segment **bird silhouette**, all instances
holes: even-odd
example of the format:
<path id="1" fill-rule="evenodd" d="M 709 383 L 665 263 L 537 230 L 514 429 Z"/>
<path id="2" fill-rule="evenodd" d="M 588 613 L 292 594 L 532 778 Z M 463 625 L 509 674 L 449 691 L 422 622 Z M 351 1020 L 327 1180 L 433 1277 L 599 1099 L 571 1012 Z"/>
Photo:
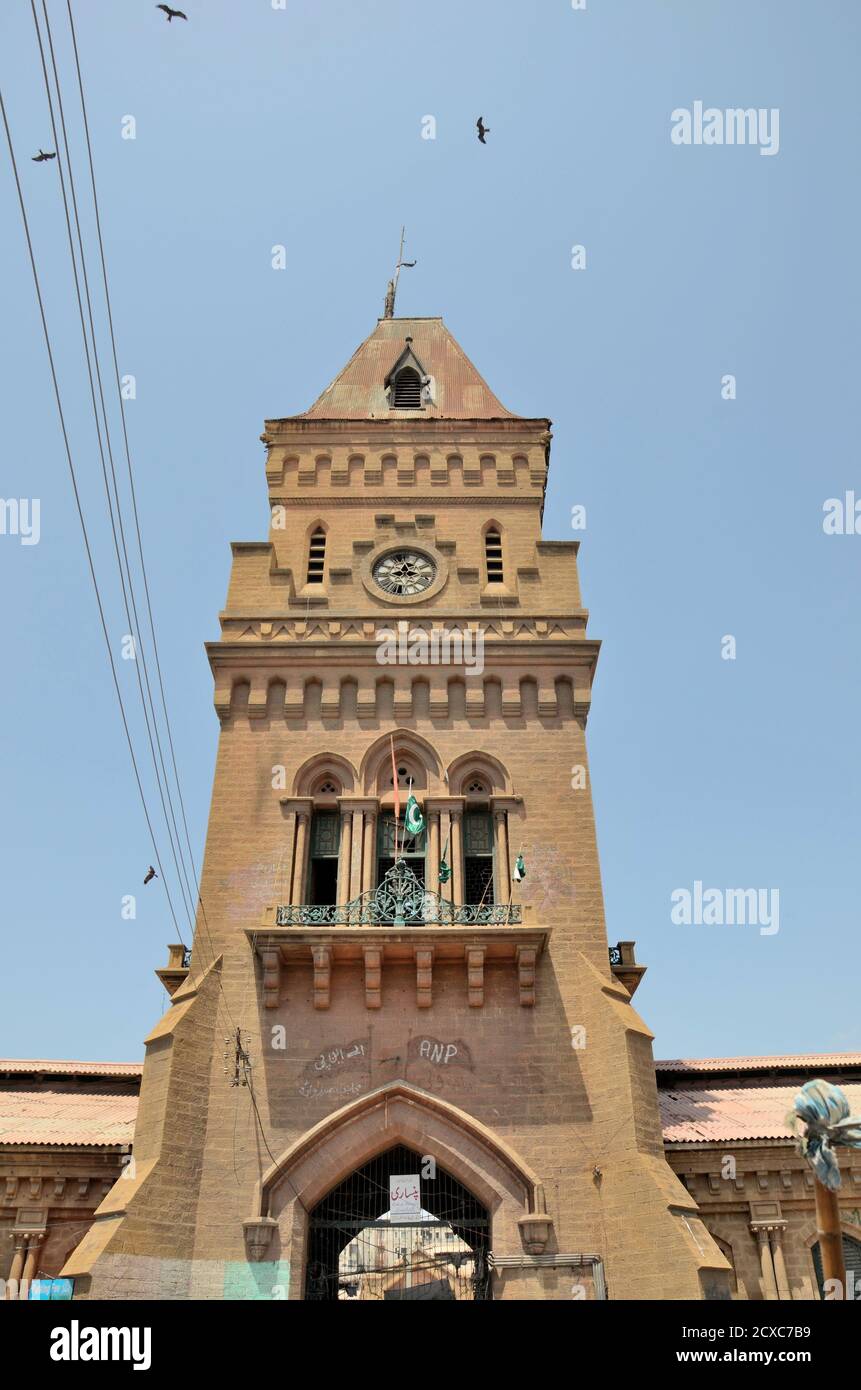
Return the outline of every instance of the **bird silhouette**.
<path id="1" fill-rule="evenodd" d="M 483 122 L 483 117 L 479 116 L 477 123 L 478 139 L 482 144 L 486 144 L 485 136 L 490 132 L 490 128 L 485 126 Z"/>
<path id="2" fill-rule="evenodd" d="M 410 268 L 414 267 L 417 263 L 417 261 L 409 262 L 404 262 L 400 262 L 401 267 Z"/>
<path id="3" fill-rule="evenodd" d="M 169 6 L 165 4 L 159 4 L 155 7 L 164 12 L 169 23 L 175 18 L 179 18 L 187 21 L 187 15 L 181 11 L 173 9 Z"/>
<path id="4" fill-rule="evenodd" d="M 40 148 L 37 156 L 32 157 L 33 162 L 42 162 L 56 158 L 56 152 L 45 152 Z"/>
<path id="5" fill-rule="evenodd" d="M 154 878 L 158 877 L 157 873 L 152 865 L 150 865 L 143 881 L 144 885 L 146 885 Z"/>

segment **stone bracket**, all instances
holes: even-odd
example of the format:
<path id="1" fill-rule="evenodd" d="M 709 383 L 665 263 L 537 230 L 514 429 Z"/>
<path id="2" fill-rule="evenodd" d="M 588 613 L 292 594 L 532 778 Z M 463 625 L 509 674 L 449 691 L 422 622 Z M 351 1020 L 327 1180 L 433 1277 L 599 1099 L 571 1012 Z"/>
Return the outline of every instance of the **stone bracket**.
<path id="1" fill-rule="evenodd" d="M 314 1008 L 318 1010 L 327 1010 L 330 1006 L 331 962 L 331 949 L 327 946 L 314 946 L 312 953 L 314 976 L 313 986 L 314 990 Z"/>
<path id="2" fill-rule="evenodd" d="M 424 946 L 415 948 L 416 976 L 416 983 L 417 991 L 416 996 L 417 1008 L 429 1008 L 432 1004 L 432 980 L 434 953 L 434 946 Z"/>

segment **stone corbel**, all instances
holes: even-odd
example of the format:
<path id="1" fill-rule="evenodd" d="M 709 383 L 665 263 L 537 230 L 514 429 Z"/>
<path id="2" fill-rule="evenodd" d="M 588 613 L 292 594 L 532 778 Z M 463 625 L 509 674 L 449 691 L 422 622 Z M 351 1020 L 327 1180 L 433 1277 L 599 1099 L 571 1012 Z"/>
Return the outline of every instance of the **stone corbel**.
<path id="1" fill-rule="evenodd" d="M 313 948 L 314 988 L 314 1008 L 320 1010 L 327 1010 L 330 1006 L 331 960 L 331 951 L 329 947 L 317 946 Z"/>
<path id="2" fill-rule="evenodd" d="M 274 1231 L 278 1225 L 277 1219 L 270 1217 L 256 1217 L 243 1222 L 244 1237 L 246 1249 L 250 1262 L 259 1262 L 264 1259 Z"/>
<path id="3" fill-rule="evenodd" d="M 365 979 L 365 1001 L 367 1009 L 379 1009 L 382 1003 L 381 994 L 381 978 L 382 952 L 380 948 L 364 946 L 363 951 Z"/>
<path id="4" fill-rule="evenodd" d="M 534 1210 L 518 1219 L 518 1224 L 525 1250 L 531 1255 L 540 1255 L 544 1253 L 553 1231 L 553 1219 L 547 1212 L 543 1184 L 537 1183 L 534 1190 Z"/>
<path id="5" fill-rule="evenodd" d="M 263 987 L 264 1007 L 269 1010 L 279 1007 L 280 997 L 281 967 L 280 949 L 275 948 L 266 948 L 261 951 L 264 971 L 263 976 Z"/>
<path id="6" fill-rule="evenodd" d="M 484 1007 L 484 970 L 485 948 L 469 948 L 466 953 L 467 963 L 468 999 L 470 1007 Z"/>
<path id="7" fill-rule="evenodd" d="M 429 1008 L 432 1004 L 432 972 L 434 953 L 433 948 L 415 948 L 417 994 L 416 999 L 418 1008 Z"/>
<path id="8" fill-rule="evenodd" d="M 517 957 L 520 1003 L 521 1007 L 533 1007 L 535 1003 L 535 973 L 536 951 L 535 947 L 520 946 L 517 950 Z"/>

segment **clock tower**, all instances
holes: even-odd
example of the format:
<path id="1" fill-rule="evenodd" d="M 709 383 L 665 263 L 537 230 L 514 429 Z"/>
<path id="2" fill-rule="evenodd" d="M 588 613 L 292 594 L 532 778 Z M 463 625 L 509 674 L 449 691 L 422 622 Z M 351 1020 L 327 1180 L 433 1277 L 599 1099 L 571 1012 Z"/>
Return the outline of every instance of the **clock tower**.
<path id="1" fill-rule="evenodd" d="M 541 530 L 551 442 L 550 420 L 518 417 L 499 401 L 440 319 L 384 317 L 308 411 L 265 422 L 269 538 L 236 544 L 219 641 L 207 644 L 221 729 L 196 931 L 189 963 L 178 945 L 161 975 L 171 1004 L 149 1036 L 132 1165 L 100 1206 L 94 1225 L 66 1266 L 79 1297 L 361 1299 L 701 1298 L 727 1296 L 727 1264 L 664 1158 L 649 1031 L 631 1003 L 642 972 L 629 941 L 607 946 L 585 736 L 598 643 L 588 636 L 577 573 L 578 542 L 548 539 Z"/>

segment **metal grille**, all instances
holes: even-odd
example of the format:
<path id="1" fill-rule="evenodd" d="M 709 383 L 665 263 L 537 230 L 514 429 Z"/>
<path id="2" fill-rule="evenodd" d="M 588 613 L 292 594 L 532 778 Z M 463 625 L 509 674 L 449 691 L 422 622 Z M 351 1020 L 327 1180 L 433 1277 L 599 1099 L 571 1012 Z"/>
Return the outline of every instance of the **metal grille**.
<path id="1" fill-rule="evenodd" d="M 397 825 L 397 848 L 399 857 L 424 856 L 426 847 L 426 830 L 422 830 L 419 835 L 404 837 L 404 828 L 403 815 Z M 382 815 L 379 821 L 378 844 L 378 853 L 381 858 L 394 859 L 395 853 L 396 823 L 393 815 Z"/>
<path id="2" fill-rule="evenodd" d="M 492 855 L 493 846 L 491 817 L 489 813 L 481 811 L 467 811 L 464 817 L 464 850 L 467 855 Z"/>
<path id="3" fill-rule="evenodd" d="M 400 1144 L 369 1162 L 333 1189 L 311 1213 L 309 1224 L 309 1251 L 305 1290 L 306 1299 L 316 1301 L 478 1301 L 491 1299 L 488 1257 L 490 1249 L 490 1225 L 488 1212 L 461 1183 L 437 1166 L 435 1177 L 420 1179 L 422 1218 L 405 1223 L 388 1220 L 390 1176 L 402 1174 L 420 1174 L 427 1161 L 418 1153 Z"/>
<path id="4" fill-rule="evenodd" d="M 490 906 L 494 903 L 493 870 L 492 858 L 487 857 L 477 857 L 465 859 L 465 897 L 468 903 L 483 903 Z"/>
<path id="5" fill-rule="evenodd" d="M 332 857 L 337 857 L 339 852 L 340 832 L 340 815 L 336 812 L 317 812 L 313 816 L 311 842 L 311 858 Z"/>

